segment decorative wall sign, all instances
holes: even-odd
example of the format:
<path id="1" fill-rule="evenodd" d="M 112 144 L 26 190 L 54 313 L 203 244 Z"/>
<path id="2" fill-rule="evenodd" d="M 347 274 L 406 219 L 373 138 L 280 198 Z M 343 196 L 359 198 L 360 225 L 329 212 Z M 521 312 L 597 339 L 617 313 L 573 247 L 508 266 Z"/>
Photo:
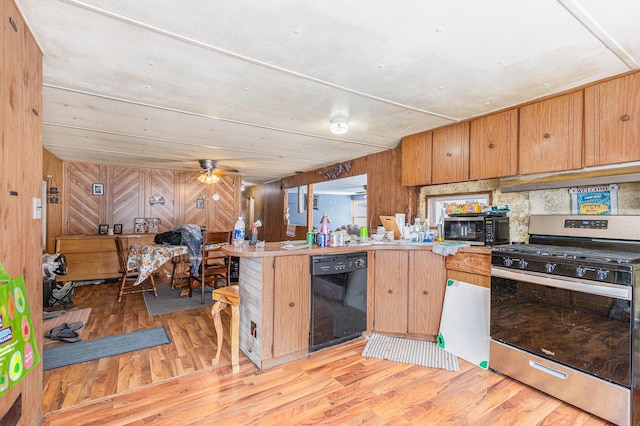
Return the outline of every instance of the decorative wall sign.
<path id="1" fill-rule="evenodd" d="M 618 214 L 618 202 L 617 198 L 618 184 L 607 185 L 586 187 L 572 187 L 569 191 L 571 195 L 572 214 L 577 215 L 614 215 Z"/>
<path id="2" fill-rule="evenodd" d="M 149 204 L 152 205 L 158 204 L 163 205 L 165 204 L 165 199 L 162 195 L 156 194 L 149 198 Z"/>
<path id="3" fill-rule="evenodd" d="M 344 174 L 349 172 L 351 168 L 350 163 L 339 163 L 334 167 L 318 173 L 326 179 L 333 180 Z"/>

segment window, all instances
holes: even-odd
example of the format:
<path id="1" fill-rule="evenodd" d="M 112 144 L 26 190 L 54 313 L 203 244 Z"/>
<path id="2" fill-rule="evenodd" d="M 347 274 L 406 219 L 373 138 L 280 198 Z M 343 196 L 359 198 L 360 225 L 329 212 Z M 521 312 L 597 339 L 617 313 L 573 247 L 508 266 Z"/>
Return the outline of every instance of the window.
<path id="1" fill-rule="evenodd" d="M 464 213 L 464 206 L 468 206 L 476 203 L 482 208 L 491 207 L 491 192 L 485 193 L 457 194 L 449 195 L 427 196 L 427 217 L 431 226 L 435 225 L 445 218 L 456 212 Z"/>

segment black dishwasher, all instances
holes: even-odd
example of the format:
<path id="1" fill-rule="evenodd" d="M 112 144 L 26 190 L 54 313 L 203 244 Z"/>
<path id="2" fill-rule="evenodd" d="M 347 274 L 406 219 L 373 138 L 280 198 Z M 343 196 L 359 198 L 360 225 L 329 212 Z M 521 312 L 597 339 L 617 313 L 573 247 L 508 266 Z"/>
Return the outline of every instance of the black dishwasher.
<path id="1" fill-rule="evenodd" d="M 309 348 L 310 352 L 338 344 L 357 337 L 366 329 L 367 291 L 367 252 L 357 252 L 356 253 L 316 256 L 311 256 L 311 283 L 310 342 Z"/>

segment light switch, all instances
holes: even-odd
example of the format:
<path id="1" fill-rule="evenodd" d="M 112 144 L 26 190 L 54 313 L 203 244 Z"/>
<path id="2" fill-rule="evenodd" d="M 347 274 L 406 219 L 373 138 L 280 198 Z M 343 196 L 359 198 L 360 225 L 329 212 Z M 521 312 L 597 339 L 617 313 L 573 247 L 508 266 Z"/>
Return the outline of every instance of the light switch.
<path id="1" fill-rule="evenodd" d="M 33 215 L 33 219 L 41 219 L 42 215 L 42 200 L 39 198 L 32 198 Z"/>

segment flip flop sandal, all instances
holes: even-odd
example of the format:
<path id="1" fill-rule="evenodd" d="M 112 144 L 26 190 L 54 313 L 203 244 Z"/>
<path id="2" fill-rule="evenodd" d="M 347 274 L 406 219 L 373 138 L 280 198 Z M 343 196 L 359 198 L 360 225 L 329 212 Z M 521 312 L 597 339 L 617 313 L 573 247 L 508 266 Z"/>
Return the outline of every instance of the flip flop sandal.
<path id="1" fill-rule="evenodd" d="M 53 328 L 46 332 L 45 337 L 52 339 L 53 339 L 53 336 L 58 334 L 59 332 L 68 328 L 66 323 L 63 323 L 63 324 L 54 328 Z"/>
<path id="2" fill-rule="evenodd" d="M 76 342 L 81 340 L 80 335 L 74 331 L 68 328 L 63 328 L 65 329 L 60 330 L 56 333 L 52 333 L 50 338 L 54 340 L 69 342 Z"/>
<path id="3" fill-rule="evenodd" d="M 70 323 L 67 324 L 67 328 L 68 328 L 73 331 L 83 328 L 85 324 L 81 321 L 78 322 Z"/>

